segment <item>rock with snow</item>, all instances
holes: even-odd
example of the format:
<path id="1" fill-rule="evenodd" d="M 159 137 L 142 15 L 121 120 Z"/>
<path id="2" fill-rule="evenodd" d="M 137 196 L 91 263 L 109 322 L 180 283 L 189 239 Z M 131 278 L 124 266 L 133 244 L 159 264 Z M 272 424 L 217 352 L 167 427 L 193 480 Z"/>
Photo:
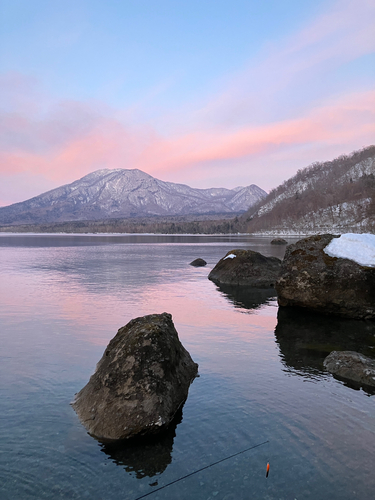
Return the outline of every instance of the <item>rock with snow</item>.
<path id="1" fill-rule="evenodd" d="M 88 383 L 76 396 L 72 406 L 89 433 L 100 440 L 117 440 L 154 434 L 166 429 L 187 398 L 189 386 L 197 375 L 198 365 L 194 363 L 186 349 L 181 344 L 170 313 L 148 315 L 131 320 L 127 325 L 119 329 L 115 337 L 111 340 Z"/>
<path id="2" fill-rule="evenodd" d="M 331 241 L 324 250 L 327 255 L 334 257 L 348 259 L 352 260 L 362 266 L 371 267 L 375 267 L 375 234 L 358 234 L 348 233 L 342 235 L 338 238 Z"/>
<path id="3" fill-rule="evenodd" d="M 355 382 L 361 385 L 371 386 L 375 388 L 375 360 L 354 351 L 332 351 L 325 359 L 323 363 L 325 368 L 331 373 L 340 378 Z"/>
<path id="4" fill-rule="evenodd" d="M 330 234 L 325 234 L 305 238 L 287 247 L 281 270 L 280 276 L 276 283 L 276 290 L 278 294 L 278 302 L 281 307 L 300 307 L 326 314 L 332 314 L 344 317 L 367 319 L 375 319 L 375 267 L 358 264 L 354 260 L 329 255 L 330 244 L 334 245 L 339 238 Z M 339 244 L 340 253 L 344 246 L 348 251 L 348 244 L 347 239 L 343 238 L 343 243 Z"/>
<path id="5" fill-rule="evenodd" d="M 209 274 L 208 278 L 216 283 L 234 285 L 243 285 L 260 288 L 268 288 L 273 287 L 279 273 L 281 264 L 280 258 L 272 257 L 267 257 L 257 252 L 250 250 L 236 249 L 228 252 L 216 265 Z"/>
<path id="6" fill-rule="evenodd" d="M 190 263 L 191 266 L 198 267 L 203 267 L 207 265 L 207 263 L 204 259 L 200 258 L 198 258 L 194 260 Z"/>

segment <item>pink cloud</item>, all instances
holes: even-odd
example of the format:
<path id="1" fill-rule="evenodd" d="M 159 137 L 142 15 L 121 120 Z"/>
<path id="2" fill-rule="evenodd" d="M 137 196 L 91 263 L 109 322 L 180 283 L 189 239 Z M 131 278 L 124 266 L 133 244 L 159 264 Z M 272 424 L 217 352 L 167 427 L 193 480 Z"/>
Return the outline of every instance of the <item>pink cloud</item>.
<path id="1" fill-rule="evenodd" d="M 26 148 L 15 148 L 1 153 L 0 158 L 1 164 L 0 171 L 6 174 L 31 171 L 60 182 L 78 177 L 100 168 L 139 168 L 156 176 L 162 175 L 169 171 L 178 172 L 182 175 L 192 168 L 212 169 L 212 163 L 217 161 L 228 167 L 233 160 L 248 158 L 261 154 L 265 156 L 272 152 L 301 144 L 334 144 L 369 139 L 375 134 L 374 106 L 375 90 L 345 96 L 333 103 L 327 104 L 313 110 L 298 119 L 286 120 L 257 127 L 242 127 L 235 131 L 227 131 L 220 129 L 202 130 L 198 133 L 182 133 L 169 137 L 163 137 L 149 131 L 131 130 L 113 118 L 98 118 L 92 125 L 67 136 L 64 141 L 47 141 L 49 148 L 45 151 L 31 151 Z M 21 124 L 21 128 L 25 128 L 25 122 L 14 120 L 13 125 Z M 42 132 L 37 131 L 38 138 L 47 132 L 45 126 Z"/>
<path id="2" fill-rule="evenodd" d="M 106 117 L 95 113 L 95 109 L 88 106 L 73 106 L 68 102 L 69 113 L 48 115 L 41 123 L 36 116 L 27 116 L 19 114 L 8 115 L 2 120 L 4 132 L 3 139 L 6 131 L 9 138 L 4 140 L 2 150 L 0 154 L 0 173 L 5 174 L 14 174 L 22 172 L 31 172 L 44 175 L 49 178 L 60 182 L 79 175 L 84 175 L 96 169 L 103 168 L 128 168 L 133 156 L 141 147 L 144 141 L 143 134 L 136 129 L 132 130 L 111 116 L 109 111 Z"/>
<path id="3" fill-rule="evenodd" d="M 375 132 L 374 108 L 375 92 L 366 92 L 347 96 L 333 103 L 311 111 L 304 117 L 292 120 L 285 120 L 280 122 L 258 127 L 243 127 L 233 133 L 219 130 L 202 131 L 168 139 L 159 139 L 150 144 L 141 154 L 137 163 L 138 167 L 142 169 L 154 169 L 163 171 L 171 169 L 182 169 L 193 164 L 217 160 L 230 160 L 249 156 L 292 145 L 321 142 L 328 143 L 344 142 L 348 140 L 369 137 Z"/>

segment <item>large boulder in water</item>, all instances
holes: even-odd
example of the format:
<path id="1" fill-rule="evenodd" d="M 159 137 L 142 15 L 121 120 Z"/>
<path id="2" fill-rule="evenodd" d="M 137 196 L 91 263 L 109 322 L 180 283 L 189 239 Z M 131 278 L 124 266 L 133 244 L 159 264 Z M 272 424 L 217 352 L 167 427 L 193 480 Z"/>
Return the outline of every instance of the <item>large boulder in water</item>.
<path id="1" fill-rule="evenodd" d="M 275 285 L 278 296 L 278 302 L 280 306 L 296 306 L 327 314 L 332 314 L 344 317 L 367 319 L 375 319 L 375 268 L 358 264 L 353 260 L 346 258 L 339 258 L 328 255 L 325 250 L 332 240 L 338 236 L 326 234 L 309 237 L 288 246 L 282 263 L 280 276 Z"/>
<path id="2" fill-rule="evenodd" d="M 375 360 L 353 351 L 332 351 L 325 359 L 323 364 L 328 371 L 338 377 L 363 385 L 369 386 L 375 388 Z"/>
<path id="3" fill-rule="evenodd" d="M 215 266 L 209 274 L 208 278 L 216 283 L 232 285 L 244 285 L 252 287 L 265 288 L 273 287 L 280 271 L 281 264 L 281 260 L 275 257 L 267 257 L 257 252 L 251 250 L 235 249 L 228 252 Z"/>
<path id="4" fill-rule="evenodd" d="M 180 342 L 170 314 L 164 313 L 150 315 L 133 319 L 125 326 L 119 329 L 115 337 L 111 340 L 88 383 L 76 396 L 72 406 L 91 435 L 101 440 L 116 440 L 158 433 L 169 425 L 176 413 L 186 400 L 190 384 L 197 375 L 198 365 L 191 359 L 190 355 Z"/>

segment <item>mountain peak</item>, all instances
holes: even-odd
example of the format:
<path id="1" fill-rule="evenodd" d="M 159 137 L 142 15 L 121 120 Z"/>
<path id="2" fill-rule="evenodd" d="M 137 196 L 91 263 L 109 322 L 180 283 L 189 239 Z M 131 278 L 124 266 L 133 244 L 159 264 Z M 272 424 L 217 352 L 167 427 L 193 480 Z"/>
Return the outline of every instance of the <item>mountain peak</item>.
<path id="1" fill-rule="evenodd" d="M 220 188 L 200 189 L 192 188 L 187 185 L 161 181 L 138 169 L 99 169 L 69 184 L 62 186 L 20 203 L 0 208 L 0 224 L 44 223 L 77 220 L 92 220 L 157 215 L 176 215 L 234 213 L 243 212 L 266 196 L 265 191 L 254 185 L 232 189 Z"/>

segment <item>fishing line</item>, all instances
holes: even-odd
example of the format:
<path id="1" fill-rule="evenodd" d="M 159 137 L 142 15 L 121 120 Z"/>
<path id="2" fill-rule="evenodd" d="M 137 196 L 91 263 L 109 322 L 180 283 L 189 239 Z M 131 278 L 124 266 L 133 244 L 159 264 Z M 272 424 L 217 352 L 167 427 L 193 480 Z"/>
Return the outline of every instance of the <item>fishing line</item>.
<path id="1" fill-rule="evenodd" d="M 138 500 L 142 499 L 174 484 L 191 476 L 195 474 L 211 467 L 234 457 L 261 446 L 269 442 L 268 440 L 258 444 L 250 447 L 234 454 L 226 457 L 220 460 L 210 464 L 206 466 L 196 470 L 188 474 L 162 486 L 147 493 L 134 499 L 134 500 Z"/>

